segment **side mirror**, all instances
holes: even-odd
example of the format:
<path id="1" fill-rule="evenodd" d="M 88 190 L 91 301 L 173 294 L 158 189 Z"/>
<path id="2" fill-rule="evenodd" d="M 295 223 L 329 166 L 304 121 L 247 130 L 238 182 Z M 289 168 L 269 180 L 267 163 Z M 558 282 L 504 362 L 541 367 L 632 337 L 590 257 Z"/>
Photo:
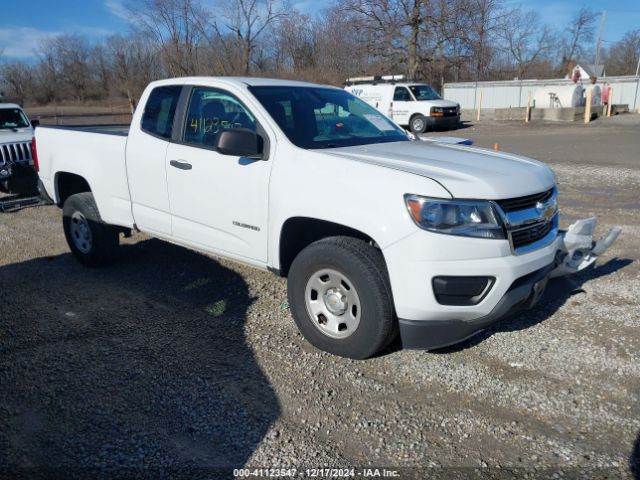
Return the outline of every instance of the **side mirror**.
<path id="1" fill-rule="evenodd" d="M 31 121 L 30 119 L 31 126 L 34 128 L 40 125 L 40 120 L 36 119 L 32 119 Z"/>
<path id="2" fill-rule="evenodd" d="M 224 129 L 217 135 L 214 146 L 219 153 L 226 155 L 261 159 L 263 151 L 263 143 L 261 138 L 253 130 L 241 128 L 235 128 L 231 129 Z"/>

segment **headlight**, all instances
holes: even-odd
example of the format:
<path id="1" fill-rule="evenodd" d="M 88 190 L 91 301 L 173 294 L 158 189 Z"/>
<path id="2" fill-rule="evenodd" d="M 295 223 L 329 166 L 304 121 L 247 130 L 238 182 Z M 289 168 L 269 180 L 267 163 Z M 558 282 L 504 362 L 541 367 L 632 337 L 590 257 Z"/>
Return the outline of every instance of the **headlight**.
<path id="1" fill-rule="evenodd" d="M 411 217 L 420 228 L 439 233 L 493 239 L 505 239 L 504 230 L 497 213 L 491 203 L 487 201 L 455 200 L 434 199 L 415 195 L 405 195 L 405 202 Z"/>
<path id="2" fill-rule="evenodd" d="M 443 108 L 441 107 L 432 107 L 431 109 L 431 113 L 443 113 Z"/>

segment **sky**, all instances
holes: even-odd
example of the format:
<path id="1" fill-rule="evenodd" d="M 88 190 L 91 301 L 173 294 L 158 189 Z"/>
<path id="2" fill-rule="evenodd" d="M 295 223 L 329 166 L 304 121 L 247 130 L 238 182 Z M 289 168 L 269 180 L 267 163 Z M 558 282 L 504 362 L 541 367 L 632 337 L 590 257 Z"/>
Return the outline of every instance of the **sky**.
<path id="1" fill-rule="evenodd" d="M 16 59 L 33 60 L 35 49 L 41 39 L 61 33 L 72 33 L 83 34 L 93 41 L 117 33 L 126 33 L 128 29 L 124 0 L 0 0 L 0 50 L 5 60 Z M 617 0 L 613 2 L 605 2 L 601 0 L 587 0 L 580 2 L 565 0 L 558 1 L 544 0 L 503 0 L 503 4 L 509 7 L 521 6 L 526 9 L 536 9 L 547 23 L 557 28 L 561 28 L 567 24 L 575 11 L 583 6 L 599 11 L 606 7 L 607 14 L 603 37 L 605 47 L 620 39 L 627 30 L 640 29 L 640 2 L 636 0 Z M 305 13 L 313 15 L 336 0 L 290 0 L 293 7 Z M 203 0 L 204 4 L 215 0 Z"/>

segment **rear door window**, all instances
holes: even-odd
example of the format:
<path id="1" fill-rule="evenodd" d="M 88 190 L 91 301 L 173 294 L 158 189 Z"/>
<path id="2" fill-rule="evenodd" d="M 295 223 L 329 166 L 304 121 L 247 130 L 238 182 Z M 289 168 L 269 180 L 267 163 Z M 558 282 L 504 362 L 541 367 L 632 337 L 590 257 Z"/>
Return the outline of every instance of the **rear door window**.
<path id="1" fill-rule="evenodd" d="M 156 87 L 150 94 L 145 106 L 145 110 L 142 118 L 141 129 L 146 132 L 166 139 L 170 139 L 172 134 L 173 125 L 177 104 L 182 90 L 182 86 L 173 86 L 166 86 Z"/>
<path id="2" fill-rule="evenodd" d="M 253 114 L 233 95 L 223 90 L 205 87 L 194 87 L 189 100 L 183 134 L 183 142 L 198 146 L 213 147 L 216 134 L 223 129 L 240 128 L 256 131 L 256 120 Z"/>

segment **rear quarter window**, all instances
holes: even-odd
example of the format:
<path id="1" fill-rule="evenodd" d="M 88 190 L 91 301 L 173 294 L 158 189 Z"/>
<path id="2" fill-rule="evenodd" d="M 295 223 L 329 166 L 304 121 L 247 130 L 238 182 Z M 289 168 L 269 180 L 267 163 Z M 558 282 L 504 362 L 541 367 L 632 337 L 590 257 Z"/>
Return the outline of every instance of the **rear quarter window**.
<path id="1" fill-rule="evenodd" d="M 146 103 L 142 119 L 141 126 L 142 130 L 153 135 L 168 139 L 171 138 L 176 108 L 182 90 L 182 86 L 161 86 L 152 90 Z"/>

